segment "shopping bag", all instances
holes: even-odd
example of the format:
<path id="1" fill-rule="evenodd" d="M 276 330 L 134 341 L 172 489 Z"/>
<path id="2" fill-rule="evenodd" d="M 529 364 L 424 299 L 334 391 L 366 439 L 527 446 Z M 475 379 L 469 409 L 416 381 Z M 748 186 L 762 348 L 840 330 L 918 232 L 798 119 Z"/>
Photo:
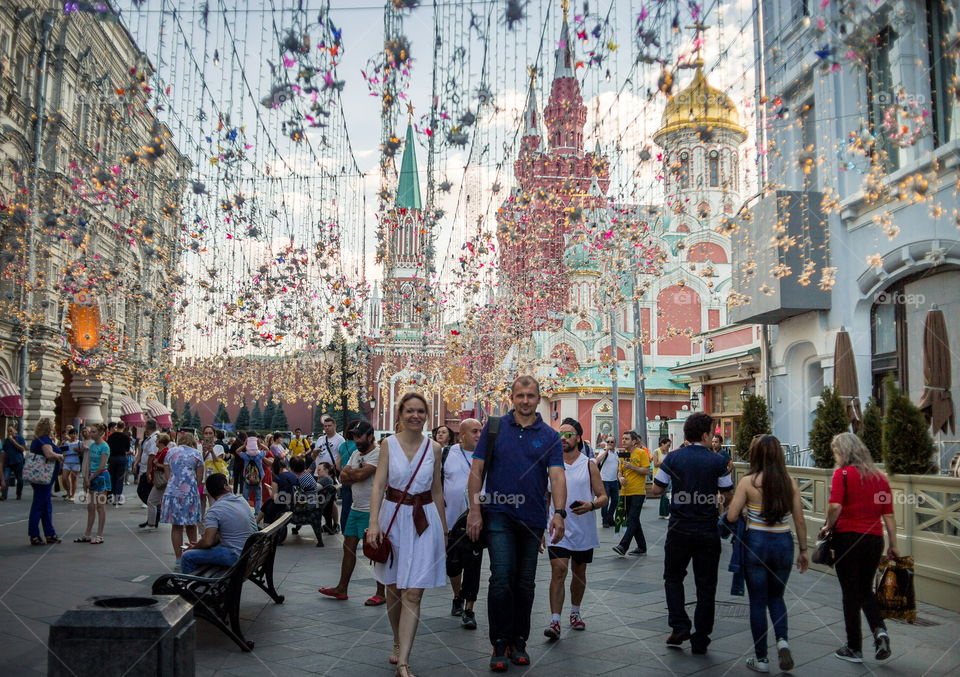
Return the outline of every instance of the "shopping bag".
<path id="1" fill-rule="evenodd" d="M 881 617 L 913 623 L 917 619 L 914 583 L 914 561 L 912 557 L 899 557 L 889 558 L 885 556 L 881 558 L 876 577 L 876 594 L 880 611 Z"/>

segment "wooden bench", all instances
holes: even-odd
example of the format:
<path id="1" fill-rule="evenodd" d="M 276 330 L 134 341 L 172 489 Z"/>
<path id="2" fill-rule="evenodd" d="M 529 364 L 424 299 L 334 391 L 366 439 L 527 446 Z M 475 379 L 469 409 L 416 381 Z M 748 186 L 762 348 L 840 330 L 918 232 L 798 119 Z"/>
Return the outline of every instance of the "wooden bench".
<path id="1" fill-rule="evenodd" d="M 179 595 L 193 604 L 194 615 L 209 621 L 227 635 L 244 651 L 252 651 L 255 642 L 244 639 L 240 624 L 239 615 L 242 586 L 246 580 L 250 580 L 263 590 L 278 604 L 284 603 L 284 596 L 279 594 L 274 584 L 273 569 L 277 545 L 291 514 L 286 513 L 271 524 L 248 538 L 237 562 L 229 567 L 210 565 L 202 567 L 193 574 L 174 573 L 162 575 L 152 585 L 152 594 Z"/>

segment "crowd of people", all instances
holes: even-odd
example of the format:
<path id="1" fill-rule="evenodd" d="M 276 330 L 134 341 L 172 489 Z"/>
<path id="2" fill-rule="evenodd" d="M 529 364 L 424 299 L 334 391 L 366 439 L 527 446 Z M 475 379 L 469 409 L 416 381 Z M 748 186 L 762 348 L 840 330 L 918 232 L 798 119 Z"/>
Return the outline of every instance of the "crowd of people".
<path id="1" fill-rule="evenodd" d="M 722 538 L 730 537 L 734 588 L 748 593 L 754 650 L 745 667 L 769 673 L 771 639 L 781 671 L 793 668 L 785 593 L 793 566 L 802 574 L 808 569 L 807 535 L 799 489 L 787 471 L 779 440 L 760 434 L 750 444 L 748 469 L 735 485 L 732 460 L 718 442 L 710 415 L 695 412 L 686 419 L 679 446 L 665 436 L 651 453 L 642 434 L 632 431 L 602 439 L 596 452 L 586 442 L 580 422 L 568 417 L 556 430 L 541 419 L 539 383 L 527 375 L 511 384 L 511 411 L 487 421 L 463 420 L 456 433 L 445 425 L 426 432 L 430 412 L 426 397 L 411 391 L 397 405 L 397 432 L 378 441 L 368 421 L 352 421 L 341 435 L 332 417 L 323 418 L 324 433 L 313 440 L 297 429 L 290 440 L 245 430 L 228 441 L 221 430 L 205 427 L 198 441 L 192 431 L 167 432 L 148 422 L 141 442 L 120 423 L 64 429 L 59 445 L 53 441 L 51 420 L 40 419 L 29 444 L 10 427 L 0 455 L 0 501 L 13 486 L 20 500 L 25 480 L 34 490 L 27 531 L 32 545 L 60 543 L 53 524 L 53 492 L 58 485 L 66 500 L 83 500 L 87 507 L 86 531 L 74 542 L 102 544 L 108 504 L 121 505 L 128 468 L 135 472 L 136 492 L 147 511 L 141 530 L 170 524 L 175 569 L 189 573 L 206 564 L 228 566 L 237 560 L 249 535 L 304 500 L 322 507 L 325 533 L 342 533 L 342 560 L 337 584 L 319 589 L 320 595 L 346 602 L 358 559 L 369 553 L 377 586 L 363 604 L 385 607 L 395 640 L 389 659 L 401 677 L 409 677 L 424 590 L 451 585 L 451 613 L 466 630 L 476 630 L 484 550 L 491 568 L 486 591 L 486 623 L 492 650 L 489 666 L 493 672 L 527 664 L 537 566 L 544 551 L 550 567 L 549 616 L 542 634 L 552 641 L 560 640 L 568 576 L 570 581 L 569 629 L 586 630 L 587 571 L 600 544 L 598 527 L 626 527 L 613 550 L 617 557 L 642 557 L 649 552 L 640 517 L 647 496 L 658 501 L 658 518 L 667 519 L 663 574 L 669 629 L 665 645 L 703 655 L 711 643 Z M 834 655 L 844 661 L 863 662 L 862 612 L 868 621 L 877 661 L 890 657 L 890 641 L 871 582 L 882 554 L 898 556 L 889 483 L 856 435 L 844 432 L 832 440 L 835 462 L 827 519 L 818 537 L 831 536 L 841 591 L 847 641 Z M 697 595 L 692 620 L 687 613 L 684 580 L 691 566 Z"/>

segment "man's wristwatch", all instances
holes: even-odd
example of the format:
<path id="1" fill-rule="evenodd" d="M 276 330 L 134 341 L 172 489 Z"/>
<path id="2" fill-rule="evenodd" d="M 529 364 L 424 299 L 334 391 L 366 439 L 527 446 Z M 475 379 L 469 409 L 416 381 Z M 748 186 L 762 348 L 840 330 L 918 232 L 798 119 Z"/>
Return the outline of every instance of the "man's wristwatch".
<path id="1" fill-rule="evenodd" d="M 565 509 L 555 509 L 553 514 L 559 515 L 562 519 L 566 519 L 567 517 L 567 513 Z"/>

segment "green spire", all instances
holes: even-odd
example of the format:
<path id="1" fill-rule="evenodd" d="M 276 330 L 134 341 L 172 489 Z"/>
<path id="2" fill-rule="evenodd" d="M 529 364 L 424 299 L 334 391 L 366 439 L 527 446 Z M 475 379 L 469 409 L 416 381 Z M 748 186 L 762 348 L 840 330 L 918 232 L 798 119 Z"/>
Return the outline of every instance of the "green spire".
<path id="1" fill-rule="evenodd" d="M 396 207 L 406 209 L 422 209 L 422 203 L 418 175 L 417 163 L 415 155 L 415 145 L 412 122 L 409 122 L 407 130 L 397 192 Z"/>

